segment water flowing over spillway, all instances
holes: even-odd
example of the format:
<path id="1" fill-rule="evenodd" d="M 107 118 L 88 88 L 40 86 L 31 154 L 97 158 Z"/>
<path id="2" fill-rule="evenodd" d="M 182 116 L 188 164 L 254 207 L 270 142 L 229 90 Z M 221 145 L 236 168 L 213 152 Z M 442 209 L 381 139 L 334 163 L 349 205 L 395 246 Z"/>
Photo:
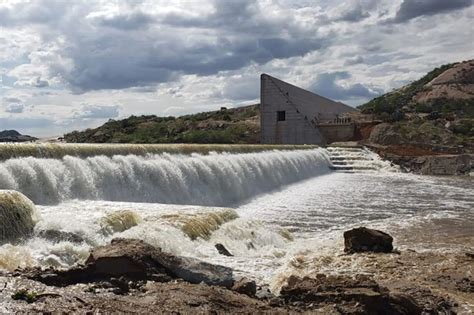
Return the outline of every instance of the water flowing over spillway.
<path id="1" fill-rule="evenodd" d="M 390 233 L 400 231 L 407 227 L 440 222 L 448 229 L 466 227 L 466 235 L 472 235 L 474 196 L 472 178 L 446 178 L 424 177 L 400 173 L 380 157 L 364 148 L 318 148 L 311 146 L 142 145 L 61 145 L 9 144 L 0 146 L 0 195 L 10 196 L 12 189 L 22 193 L 35 202 L 34 210 L 28 201 L 16 206 L 10 203 L 1 210 L 9 216 L 0 216 L 0 229 L 10 235 L 12 230 L 21 231 L 0 242 L 0 269 L 13 270 L 18 267 L 37 266 L 68 267 L 85 261 L 91 248 L 108 243 L 117 237 L 141 239 L 170 253 L 198 258 L 210 262 L 232 267 L 237 275 L 243 275 L 278 287 L 290 273 L 325 268 L 332 272 L 359 267 L 348 258 L 340 255 L 342 231 L 361 225 L 382 229 Z M 220 256 L 214 246 L 222 243 L 234 256 Z M 14 227 L 17 214 L 24 219 L 25 224 Z M 34 212 L 34 229 L 27 215 Z M 466 245 L 449 243 L 450 249 Z"/>
<path id="2" fill-rule="evenodd" d="M 190 155 L 161 153 L 163 154 L 98 156 L 86 157 L 65 156 L 58 159 L 29 157 L 9 159 L 0 163 L 0 189 L 10 189 L 22 192 L 37 204 L 54 204 L 71 199 L 105 200 L 205 205 L 228 205 L 293 182 L 328 172 L 328 157 L 322 149 L 279 151 L 265 151 L 257 153 L 210 153 L 205 155 L 197 153 Z"/>

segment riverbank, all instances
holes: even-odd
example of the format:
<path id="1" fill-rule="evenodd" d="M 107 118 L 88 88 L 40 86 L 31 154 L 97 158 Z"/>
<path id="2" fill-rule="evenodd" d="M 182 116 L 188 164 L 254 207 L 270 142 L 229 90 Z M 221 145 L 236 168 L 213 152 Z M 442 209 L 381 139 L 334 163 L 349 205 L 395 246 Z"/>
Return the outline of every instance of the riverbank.
<path id="1" fill-rule="evenodd" d="M 398 247 L 391 253 L 366 253 L 344 254 L 342 248 L 332 256 L 316 254 L 296 257 L 290 262 L 291 270 L 283 274 L 279 292 L 269 293 L 266 284 L 255 285 L 251 280 L 234 281 L 233 285 L 225 281 L 233 271 L 228 268 L 184 259 L 167 254 L 141 241 L 136 240 L 112 241 L 112 244 L 93 249 L 85 267 L 74 267 L 66 271 L 31 269 L 26 269 L 0 274 L 0 313 L 60 312 L 66 309 L 76 313 L 97 312 L 117 312 L 148 314 L 159 312 L 164 313 L 250 313 L 265 312 L 284 314 L 304 313 L 321 314 L 352 314 L 356 313 L 377 314 L 382 310 L 387 314 L 419 314 L 423 311 L 430 313 L 465 314 L 474 311 L 474 269 L 474 235 L 463 226 L 456 227 L 457 233 L 450 233 L 452 222 L 434 222 L 427 225 L 399 232 L 395 237 Z M 449 251 L 444 247 L 429 248 L 435 243 L 432 238 L 436 238 L 437 243 L 452 247 Z M 158 265 L 152 262 L 161 261 L 163 269 L 155 269 Z M 172 267 L 168 267 L 167 259 L 173 262 Z M 173 273 L 168 273 L 167 268 L 173 268 Z M 416 229 L 425 229 L 424 235 Z M 320 268 L 323 262 L 326 269 Z"/>
<path id="2" fill-rule="evenodd" d="M 402 171 L 416 174 L 427 175 L 469 175 L 473 174 L 474 154 L 468 153 L 447 153 L 439 152 L 413 145 L 380 145 L 365 141 L 361 143 L 380 155 L 382 159 L 389 161 L 394 164 L 400 166 Z"/>

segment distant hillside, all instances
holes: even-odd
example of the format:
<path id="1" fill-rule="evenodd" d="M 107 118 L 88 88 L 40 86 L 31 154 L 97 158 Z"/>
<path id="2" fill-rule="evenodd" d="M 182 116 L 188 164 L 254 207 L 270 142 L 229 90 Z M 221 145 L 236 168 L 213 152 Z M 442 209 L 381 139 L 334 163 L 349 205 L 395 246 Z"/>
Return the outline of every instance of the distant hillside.
<path id="1" fill-rule="evenodd" d="M 232 143 L 236 144 L 243 143 L 258 143 L 260 139 L 260 119 L 258 105 L 253 105 L 228 109 L 223 107 L 219 110 L 178 117 L 158 117 L 153 115 L 145 116 L 134 116 L 121 120 L 110 120 L 98 128 L 76 131 L 63 135 L 66 142 L 85 143 Z"/>
<path id="2" fill-rule="evenodd" d="M 3 130 L 5 131 L 0 131 L 0 142 L 23 142 L 34 141 L 38 139 L 27 135 L 23 135 L 18 132 L 19 131 L 13 130 Z"/>
<path id="3" fill-rule="evenodd" d="M 465 117 L 474 118 L 474 60 L 468 60 L 463 62 L 443 65 L 431 71 L 422 78 L 399 89 L 376 98 L 363 105 L 359 106 L 362 112 L 368 114 L 376 114 L 386 117 L 395 113 L 431 113 L 436 112 L 442 115 L 448 114 L 460 117 Z"/>
<path id="4" fill-rule="evenodd" d="M 444 65 L 433 70 L 420 79 L 401 88 L 376 98 L 359 107 L 362 114 L 386 122 L 375 127 L 370 135 L 370 142 L 381 145 L 411 147 L 416 151 L 421 148 L 427 152 L 440 152 L 451 153 L 474 152 L 474 60 Z"/>

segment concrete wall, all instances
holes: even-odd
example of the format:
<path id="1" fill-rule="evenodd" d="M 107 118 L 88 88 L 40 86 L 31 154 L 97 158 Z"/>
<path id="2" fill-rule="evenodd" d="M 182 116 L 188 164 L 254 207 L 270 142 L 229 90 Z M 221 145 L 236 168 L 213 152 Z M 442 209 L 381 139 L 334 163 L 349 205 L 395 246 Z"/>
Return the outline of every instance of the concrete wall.
<path id="1" fill-rule="evenodd" d="M 344 127 L 339 131 L 340 126 L 326 130 L 327 138 L 322 134 L 317 125 L 318 121 L 334 120 L 338 115 L 357 110 L 344 104 L 330 100 L 262 73 L 261 80 L 261 143 L 268 144 L 315 144 L 324 145 L 328 142 L 337 141 L 345 141 L 337 139 L 339 134 L 346 138 L 350 128 Z M 285 111 L 286 117 L 286 121 L 277 121 L 277 111 Z"/>
<path id="2" fill-rule="evenodd" d="M 318 128 L 321 133 L 327 142 L 328 143 L 336 142 L 341 141 L 348 141 L 353 140 L 355 132 L 355 125 L 351 123 L 350 124 L 330 125 L 319 125 Z"/>
<path id="3" fill-rule="evenodd" d="M 262 74 L 261 85 L 261 143 L 266 144 L 325 144 L 323 137 L 319 132 L 304 115 L 283 96 L 280 89 L 268 78 Z M 277 121 L 277 111 L 285 111 L 286 121 Z"/>

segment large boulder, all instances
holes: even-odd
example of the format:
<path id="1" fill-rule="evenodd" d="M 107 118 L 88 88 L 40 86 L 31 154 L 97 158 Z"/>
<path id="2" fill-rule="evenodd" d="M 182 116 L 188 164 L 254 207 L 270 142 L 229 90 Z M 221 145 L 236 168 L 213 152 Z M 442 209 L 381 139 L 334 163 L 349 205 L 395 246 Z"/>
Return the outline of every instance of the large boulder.
<path id="1" fill-rule="evenodd" d="M 76 283 L 87 283 L 121 277 L 136 280 L 142 280 L 146 279 L 158 281 L 168 281 L 172 279 L 180 278 L 191 283 L 203 283 L 231 288 L 234 283 L 233 272 L 231 268 L 211 264 L 192 258 L 175 256 L 162 252 L 160 248 L 154 247 L 141 240 L 116 238 L 112 240 L 110 244 L 94 248 L 83 266 L 64 271 L 40 272 L 31 275 L 30 277 L 49 285 L 64 286 Z"/>
<path id="2" fill-rule="evenodd" d="M 348 253 L 361 252 L 392 252 L 393 248 L 392 241 L 393 243 L 393 238 L 388 234 L 381 231 L 367 228 L 363 227 L 360 227 L 344 232 L 344 244 L 345 246 L 344 251 Z"/>
<path id="3" fill-rule="evenodd" d="M 9 190 L 0 190 L 0 244 L 7 242 L 13 242 L 18 240 L 31 234 L 38 219 L 38 215 L 33 202 L 20 192 Z"/>

